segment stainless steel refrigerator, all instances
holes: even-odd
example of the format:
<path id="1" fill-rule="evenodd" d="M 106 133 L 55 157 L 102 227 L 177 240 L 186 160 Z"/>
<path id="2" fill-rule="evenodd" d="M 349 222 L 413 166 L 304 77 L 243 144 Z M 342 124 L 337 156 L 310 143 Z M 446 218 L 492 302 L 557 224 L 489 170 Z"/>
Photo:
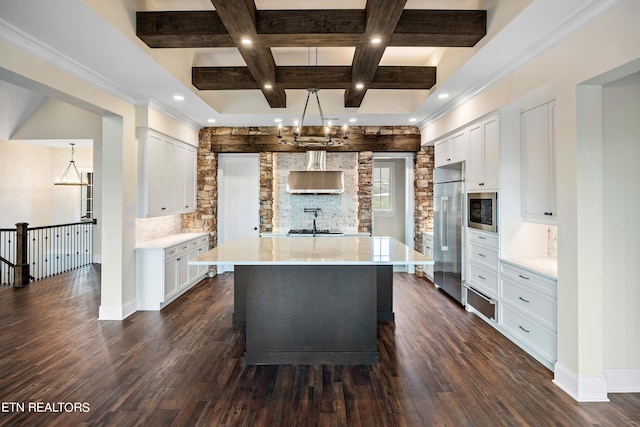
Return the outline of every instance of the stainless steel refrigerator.
<path id="1" fill-rule="evenodd" d="M 464 167 L 462 163 L 436 168 L 434 174 L 434 283 L 462 305 L 462 221 L 463 217 Z"/>

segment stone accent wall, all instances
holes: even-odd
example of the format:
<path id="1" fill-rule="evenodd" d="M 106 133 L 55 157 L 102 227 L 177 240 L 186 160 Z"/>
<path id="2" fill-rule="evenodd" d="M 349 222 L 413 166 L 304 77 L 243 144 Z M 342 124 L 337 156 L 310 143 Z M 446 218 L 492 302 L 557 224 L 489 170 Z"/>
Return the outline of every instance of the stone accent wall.
<path id="1" fill-rule="evenodd" d="M 217 244 L 217 199 L 218 195 L 217 174 L 217 161 L 218 157 L 216 153 L 211 152 L 210 134 L 201 132 L 198 150 L 197 161 L 198 165 L 197 186 L 197 208 L 195 213 L 187 214 L 182 215 L 182 232 L 208 232 L 210 235 L 210 246 L 214 248 Z"/>
<path id="2" fill-rule="evenodd" d="M 358 231 L 372 233 L 372 190 L 373 168 L 373 151 L 358 152 Z"/>
<path id="3" fill-rule="evenodd" d="M 274 135 L 278 132 L 276 127 L 210 127 L 201 129 L 198 151 L 197 208 L 195 213 L 182 215 L 182 232 L 209 232 L 211 248 L 217 246 L 217 165 L 218 155 L 211 152 L 212 140 L 219 144 L 226 142 L 224 137 Z M 357 228 L 359 232 L 372 232 L 372 178 L 373 156 L 371 151 L 358 152 L 357 191 Z M 260 152 L 260 232 L 272 232 L 274 225 L 274 202 L 273 198 L 274 182 L 274 152 Z M 349 128 L 352 135 L 372 136 L 397 135 L 419 135 L 419 129 L 414 126 L 357 126 Z M 431 148 L 431 165 L 433 165 L 433 148 Z M 302 152 L 305 149 L 296 149 Z M 416 212 L 416 224 L 418 217 Z"/>
<path id="4" fill-rule="evenodd" d="M 269 233 L 273 231 L 273 205 L 274 191 L 273 178 L 274 174 L 273 167 L 273 152 L 262 152 L 260 155 L 260 211 L 260 233 Z"/>
<path id="5" fill-rule="evenodd" d="M 430 146 L 423 146 L 420 151 L 416 153 L 414 175 L 415 179 L 414 183 L 415 199 L 415 223 L 414 246 L 416 251 L 422 252 L 422 245 L 421 232 L 433 232 L 433 190 L 434 147 Z"/>

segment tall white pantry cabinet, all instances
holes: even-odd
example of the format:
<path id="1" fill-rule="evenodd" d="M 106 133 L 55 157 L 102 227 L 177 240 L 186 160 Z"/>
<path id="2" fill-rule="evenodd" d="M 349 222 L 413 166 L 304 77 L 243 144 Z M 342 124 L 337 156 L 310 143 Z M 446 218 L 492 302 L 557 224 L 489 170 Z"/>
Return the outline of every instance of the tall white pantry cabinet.
<path id="1" fill-rule="evenodd" d="M 554 154 L 555 138 L 555 102 L 553 101 L 521 112 L 522 194 L 522 218 L 527 221 L 556 225 L 555 201 L 556 196 L 555 183 L 555 158 Z"/>

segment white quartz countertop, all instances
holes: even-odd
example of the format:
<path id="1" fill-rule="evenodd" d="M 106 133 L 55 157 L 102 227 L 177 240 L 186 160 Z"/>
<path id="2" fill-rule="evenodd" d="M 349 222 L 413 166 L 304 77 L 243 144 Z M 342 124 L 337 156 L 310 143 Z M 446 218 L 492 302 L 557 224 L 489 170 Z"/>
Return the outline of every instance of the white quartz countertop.
<path id="1" fill-rule="evenodd" d="M 177 245 L 193 239 L 208 235 L 208 233 L 178 233 L 147 241 L 136 243 L 136 249 L 163 249 Z"/>
<path id="2" fill-rule="evenodd" d="M 557 281 L 557 258 L 544 257 L 538 258 L 526 258 L 508 257 L 501 260 L 517 266 L 524 268 L 534 273 L 541 274 Z"/>
<path id="3" fill-rule="evenodd" d="M 190 261 L 189 264 L 219 265 L 224 264 L 247 265 L 402 265 L 426 265 L 433 264 L 433 260 L 408 247 L 394 238 L 387 237 L 344 236 L 339 238 L 295 237 L 248 238 L 232 240 L 221 245 Z"/>

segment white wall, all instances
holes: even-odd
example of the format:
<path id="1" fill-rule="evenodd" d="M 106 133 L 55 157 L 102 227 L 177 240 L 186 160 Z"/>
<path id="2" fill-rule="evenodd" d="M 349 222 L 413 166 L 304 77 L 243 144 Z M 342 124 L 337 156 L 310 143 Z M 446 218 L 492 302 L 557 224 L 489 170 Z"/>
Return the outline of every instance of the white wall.
<path id="1" fill-rule="evenodd" d="M 604 377 L 604 356 L 605 350 L 604 311 L 614 310 L 603 297 L 602 266 L 601 234 L 602 225 L 593 209 L 593 183 L 602 182 L 602 176 L 594 175 L 592 165 L 603 164 L 597 148 L 593 151 L 591 143 L 580 139 L 585 135 L 578 133 L 578 107 L 577 86 L 585 81 L 640 58 L 640 28 L 637 24 L 637 18 L 640 14 L 640 1 L 625 1 L 508 76 L 489 87 L 461 106 L 423 130 L 434 140 L 450 131 L 544 87 L 548 88 L 557 101 L 556 158 L 557 171 L 558 253 L 558 363 L 556 367 L 556 382 L 578 400 L 600 400 L 606 397 L 606 381 Z M 630 264 L 638 261 L 629 254 L 621 254 L 623 262 Z M 637 351 L 638 343 L 630 343 L 633 355 Z M 558 368 L 564 373 L 558 380 Z"/>
<path id="2" fill-rule="evenodd" d="M 0 141 L 0 158 L 2 162 L 0 169 L 0 228 L 11 228 L 18 222 L 28 222 L 32 227 L 76 222 L 80 220 L 80 187 L 53 186 L 54 178 L 61 175 L 69 164 L 70 156 L 70 148 L 55 148 L 13 141 Z M 93 160 L 91 148 L 77 148 L 75 157 L 77 168 L 92 169 Z"/>
<path id="3" fill-rule="evenodd" d="M 637 306 L 640 301 L 640 287 L 637 282 L 640 277 L 640 225 L 639 217 L 640 205 L 640 104 L 640 72 L 603 86 L 604 140 L 604 236 L 605 320 L 605 368 L 610 369 L 640 369 L 640 311 Z"/>

